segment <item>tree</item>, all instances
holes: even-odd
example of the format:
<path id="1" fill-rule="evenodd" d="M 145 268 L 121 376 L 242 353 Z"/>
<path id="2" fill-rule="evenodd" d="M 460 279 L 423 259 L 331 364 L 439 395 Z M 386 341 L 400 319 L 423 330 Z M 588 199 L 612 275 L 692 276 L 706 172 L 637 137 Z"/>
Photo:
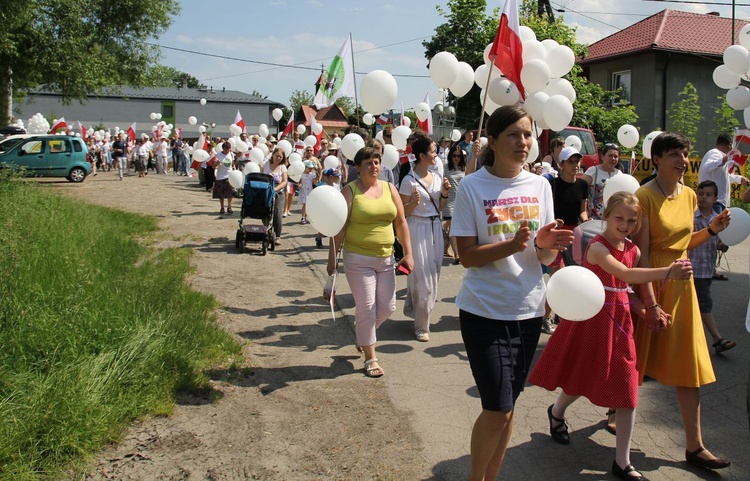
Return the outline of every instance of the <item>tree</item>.
<path id="1" fill-rule="evenodd" d="M 311 105 L 313 101 L 313 95 L 306 91 L 300 90 L 294 90 L 291 95 L 289 100 L 290 106 L 294 114 L 299 110 L 302 105 Z"/>
<path id="2" fill-rule="evenodd" d="M 716 98 L 720 103 L 719 107 L 714 108 L 714 128 L 711 133 L 717 136 L 723 133 L 733 134 L 736 128 L 740 126 L 740 121 L 736 118 L 735 111 L 727 104 L 725 95 L 721 95 Z"/>
<path id="3" fill-rule="evenodd" d="M 264 99 L 268 99 L 268 96 L 261 93 L 254 89 L 250 95 L 258 97 Z"/>
<path id="4" fill-rule="evenodd" d="M 148 84 L 147 71 L 155 65 L 159 55 L 158 47 L 147 44 L 150 39 L 156 38 L 167 29 L 180 8 L 177 0 L 154 2 L 143 0 L 90 0 L 86 2 L 75 0 L 4 0 L 0 33 L 0 117 L 10 117 L 11 96 L 29 89 L 41 87 L 61 93 L 64 102 L 85 98 L 87 95 L 109 90 L 118 85 L 143 86 Z"/>
<path id="5" fill-rule="evenodd" d="M 185 72 L 182 72 L 172 67 L 160 65 L 150 68 L 147 76 L 146 85 L 153 87 L 171 87 L 178 88 L 185 87 L 194 89 L 200 87 L 200 81 L 193 76 Z"/>
<path id="6" fill-rule="evenodd" d="M 679 132 L 685 135 L 690 140 L 691 146 L 695 148 L 698 130 L 698 126 L 701 119 L 698 91 L 693 84 L 688 82 L 683 89 L 678 94 L 678 100 L 672 103 L 666 113 L 667 122 L 667 128 L 672 131 Z"/>

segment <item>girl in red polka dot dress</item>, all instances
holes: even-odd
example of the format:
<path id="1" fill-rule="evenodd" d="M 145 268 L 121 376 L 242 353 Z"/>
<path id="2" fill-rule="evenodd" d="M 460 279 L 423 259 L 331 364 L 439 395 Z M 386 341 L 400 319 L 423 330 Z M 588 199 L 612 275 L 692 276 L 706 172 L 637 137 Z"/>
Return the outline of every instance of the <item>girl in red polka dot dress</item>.
<path id="1" fill-rule="evenodd" d="M 568 426 L 564 419 L 566 408 L 581 396 L 588 398 L 594 405 L 615 408 L 617 417 L 616 454 L 612 469 L 614 475 L 622 479 L 632 480 L 645 479 L 630 463 L 630 446 L 635 417 L 638 389 L 638 375 L 636 367 L 636 352 L 633 336 L 634 328 L 630 313 L 629 283 L 638 284 L 665 279 L 689 279 L 693 273 L 689 261 L 676 261 L 671 267 L 657 268 L 636 268 L 640 254 L 639 248 L 627 238 L 640 228 L 641 214 L 637 198 L 630 193 L 618 192 L 610 197 L 603 215 L 608 227 L 589 243 L 583 265 L 598 276 L 605 288 L 605 301 L 603 309 L 593 318 L 580 322 L 562 320 L 540 356 L 529 377 L 531 383 L 551 391 L 562 388 L 556 403 L 547 409 L 553 441 L 563 444 L 569 444 Z M 637 299 L 635 307 L 640 310 L 656 308 L 653 299 L 644 299 L 645 307 Z M 666 317 L 660 320 L 662 329 L 671 321 Z"/>

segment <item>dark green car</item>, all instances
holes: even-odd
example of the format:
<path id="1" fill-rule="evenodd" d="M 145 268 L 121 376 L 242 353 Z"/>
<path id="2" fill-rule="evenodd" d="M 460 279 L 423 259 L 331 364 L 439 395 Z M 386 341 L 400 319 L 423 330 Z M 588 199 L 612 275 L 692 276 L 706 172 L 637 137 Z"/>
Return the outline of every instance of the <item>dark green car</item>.
<path id="1" fill-rule="evenodd" d="M 87 148 L 81 138 L 75 136 L 61 135 L 27 134 L 10 136 L 0 141 L 0 168 L 9 168 L 21 170 L 28 176 L 51 177 L 63 177 L 72 182 L 82 182 L 91 172 L 91 166 L 86 160 Z"/>

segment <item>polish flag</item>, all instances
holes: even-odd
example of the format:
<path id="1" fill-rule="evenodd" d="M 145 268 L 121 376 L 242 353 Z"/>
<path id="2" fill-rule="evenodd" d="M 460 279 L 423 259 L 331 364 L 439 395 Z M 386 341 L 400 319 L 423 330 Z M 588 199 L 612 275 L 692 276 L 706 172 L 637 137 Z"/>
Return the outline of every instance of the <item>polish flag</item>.
<path id="1" fill-rule="evenodd" d="M 432 112 L 430 112 L 427 118 L 423 121 L 417 120 L 417 124 L 425 134 L 429 135 L 433 135 L 433 131 Z M 424 101 L 428 106 L 430 105 L 429 94 L 426 94 Z"/>
<path id="2" fill-rule="evenodd" d="M 316 143 L 314 147 L 316 153 L 320 150 L 321 141 L 324 133 L 324 131 L 322 128 L 319 134 L 314 133 L 317 128 L 318 124 L 319 125 L 313 115 L 310 118 L 310 128 L 312 135 L 314 135 L 316 139 Z"/>
<path id="3" fill-rule="evenodd" d="M 127 136 L 132 140 L 130 141 L 135 142 L 136 138 L 136 122 L 133 122 L 131 126 L 127 129 Z"/>
<path id="4" fill-rule="evenodd" d="M 79 120 L 78 123 L 78 128 L 80 132 L 81 136 L 81 137 L 84 141 L 84 143 L 87 139 L 87 133 L 86 129 Z"/>
<path id="5" fill-rule="evenodd" d="M 489 52 L 489 57 L 493 62 L 503 73 L 507 78 L 515 83 L 520 93 L 522 98 L 525 98 L 525 91 L 521 82 L 520 74 L 523 66 L 522 50 L 523 51 L 520 35 L 519 13 L 517 0 L 506 0 L 501 16 L 498 30 L 491 48 Z"/>
<path id="6" fill-rule="evenodd" d="M 383 125 L 387 125 L 385 124 L 389 123 L 390 118 L 387 116 L 383 114 L 381 114 L 376 120 L 378 124 Z"/>
<path id="7" fill-rule="evenodd" d="M 282 132 L 280 136 L 279 141 L 283 136 L 287 136 L 291 135 L 294 129 L 294 115 L 292 114 L 286 126 Z"/>
<path id="8" fill-rule="evenodd" d="M 63 116 L 60 119 L 56 120 L 50 129 L 48 133 L 55 133 L 57 129 L 63 128 L 67 128 L 67 124 Z"/>
<path id="9" fill-rule="evenodd" d="M 736 145 L 743 143 L 750 145 L 750 130 L 739 129 L 735 131 L 735 136 L 734 140 Z"/>
<path id="10" fill-rule="evenodd" d="M 236 115 L 235 114 L 234 124 L 238 126 L 242 129 L 242 132 L 246 132 L 246 129 L 244 121 L 240 113 L 239 109 L 238 108 Z"/>

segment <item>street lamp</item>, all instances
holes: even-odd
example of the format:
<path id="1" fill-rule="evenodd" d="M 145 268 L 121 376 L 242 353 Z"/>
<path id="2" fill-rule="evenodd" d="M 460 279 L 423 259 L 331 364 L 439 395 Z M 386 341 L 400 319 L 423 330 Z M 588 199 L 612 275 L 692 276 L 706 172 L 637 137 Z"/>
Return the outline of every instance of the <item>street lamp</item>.
<path id="1" fill-rule="evenodd" d="M 442 89 L 442 88 L 437 91 L 441 100 L 438 101 L 433 108 L 433 111 L 437 118 L 437 127 L 436 132 L 438 140 L 444 136 L 450 137 L 450 135 L 455 123 L 455 108 L 447 99 L 449 93 L 448 89 Z"/>

